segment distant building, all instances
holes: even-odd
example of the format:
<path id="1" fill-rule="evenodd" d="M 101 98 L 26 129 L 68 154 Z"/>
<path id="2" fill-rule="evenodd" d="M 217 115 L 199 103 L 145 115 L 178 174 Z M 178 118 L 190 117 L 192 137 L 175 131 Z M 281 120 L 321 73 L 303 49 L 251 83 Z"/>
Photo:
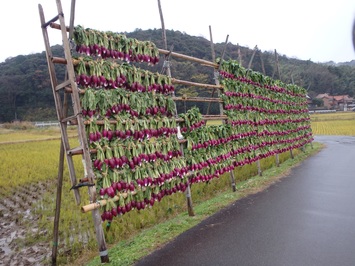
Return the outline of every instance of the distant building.
<path id="1" fill-rule="evenodd" d="M 325 93 L 323 94 L 319 94 L 315 97 L 318 99 L 322 99 L 324 104 L 324 107 L 328 109 L 332 109 L 336 110 L 347 111 L 348 107 L 353 105 L 354 103 L 354 98 L 349 96 L 350 95 L 338 95 L 334 96 L 327 94 L 329 93 Z"/>

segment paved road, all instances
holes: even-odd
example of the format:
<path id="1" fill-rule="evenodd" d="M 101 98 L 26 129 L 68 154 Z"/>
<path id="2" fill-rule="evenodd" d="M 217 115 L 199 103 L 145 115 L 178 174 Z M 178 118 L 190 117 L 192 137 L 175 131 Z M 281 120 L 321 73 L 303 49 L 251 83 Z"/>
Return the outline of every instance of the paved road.
<path id="1" fill-rule="evenodd" d="M 265 191 L 238 201 L 229 207 L 209 218 L 197 226 L 179 236 L 176 240 L 137 263 L 137 265 L 160 265 L 179 266 L 218 265 L 259 266 L 263 265 L 272 266 L 355 266 L 355 137 L 318 136 L 315 141 L 323 142 L 328 146 L 318 154 L 310 158 L 294 169 L 288 176 Z"/>

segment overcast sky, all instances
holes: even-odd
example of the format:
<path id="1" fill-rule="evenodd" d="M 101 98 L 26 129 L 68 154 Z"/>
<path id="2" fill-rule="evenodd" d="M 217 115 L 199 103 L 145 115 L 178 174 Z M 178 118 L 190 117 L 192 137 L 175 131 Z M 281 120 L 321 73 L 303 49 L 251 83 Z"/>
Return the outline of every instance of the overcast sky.
<path id="1" fill-rule="evenodd" d="M 341 62 L 355 60 L 355 55 L 352 43 L 352 24 L 355 17 L 355 0 L 295 0 L 291 1 L 283 0 L 245 0 L 241 1 L 223 0 L 214 1 L 198 0 L 161 0 L 166 29 L 178 30 L 194 36 L 202 36 L 209 40 L 209 26 L 212 26 L 213 42 L 223 42 L 229 34 L 229 42 L 252 48 L 256 45 L 263 51 L 271 51 L 275 49 L 281 54 L 289 57 L 318 62 L 334 61 Z M 42 5 L 46 20 L 53 18 L 57 13 L 55 0 L 12 0 L 2 2 L 0 21 L 0 28 L 2 35 L 0 54 L 0 62 L 3 62 L 6 58 L 40 52 L 44 51 L 44 46 L 38 10 L 38 4 Z M 157 0 L 76 0 L 76 6 L 75 25 L 101 30 L 109 30 L 119 32 L 131 32 L 138 28 L 147 29 L 161 28 Z M 49 29 L 51 45 L 61 43 L 59 31 Z M 69 24 L 70 8 L 71 0 L 62 0 L 63 9 L 67 24 Z"/>

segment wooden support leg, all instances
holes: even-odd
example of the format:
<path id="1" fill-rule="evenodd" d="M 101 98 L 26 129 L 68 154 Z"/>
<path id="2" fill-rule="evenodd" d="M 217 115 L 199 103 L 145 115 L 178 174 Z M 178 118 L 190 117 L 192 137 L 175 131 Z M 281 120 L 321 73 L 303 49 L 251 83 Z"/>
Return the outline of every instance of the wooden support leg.
<path id="1" fill-rule="evenodd" d="M 232 191 L 235 192 L 236 190 L 236 186 L 234 174 L 234 173 L 233 169 L 230 173 L 231 184 L 232 186 Z"/>
<path id="2" fill-rule="evenodd" d="M 258 173 L 259 176 L 262 176 L 262 172 L 260 162 L 260 160 L 257 160 L 256 163 L 257 163 Z"/>
<path id="3" fill-rule="evenodd" d="M 54 222 L 53 231 L 53 236 L 52 257 L 52 265 L 56 265 L 57 261 L 58 237 L 59 239 L 59 227 L 60 213 L 61 203 L 62 189 L 63 181 L 64 163 L 65 149 L 63 140 L 61 140 L 58 171 L 58 177 L 56 201 L 56 205 Z M 68 112 L 68 97 L 65 93 L 63 101 L 63 116 L 67 116 Z"/>
<path id="4" fill-rule="evenodd" d="M 96 209 L 92 210 L 92 216 L 94 223 L 95 230 L 97 243 L 98 243 L 100 257 L 101 259 L 101 263 L 108 263 L 109 261 L 108 250 L 107 250 L 105 238 L 104 233 L 102 226 L 102 221 L 100 213 L 100 209 Z M 89 190 L 89 193 L 92 192 L 91 190 L 96 188 L 90 187 Z"/>
<path id="5" fill-rule="evenodd" d="M 279 159 L 279 155 L 278 152 L 275 156 L 276 160 L 276 166 L 279 167 L 280 165 Z"/>
<path id="6" fill-rule="evenodd" d="M 195 216 L 194 210 L 193 209 L 192 202 L 191 191 L 190 184 L 188 184 L 186 191 L 186 196 L 187 202 L 188 212 L 189 216 Z"/>
<path id="7" fill-rule="evenodd" d="M 63 179 L 64 159 L 64 146 L 62 141 L 61 140 L 60 153 L 59 160 L 58 177 L 57 182 L 58 180 L 57 186 L 56 205 L 54 222 L 53 231 L 53 236 L 52 257 L 52 265 L 56 265 L 57 263 L 57 259 L 58 239 L 59 225 L 60 211 L 61 203 L 62 187 Z"/>

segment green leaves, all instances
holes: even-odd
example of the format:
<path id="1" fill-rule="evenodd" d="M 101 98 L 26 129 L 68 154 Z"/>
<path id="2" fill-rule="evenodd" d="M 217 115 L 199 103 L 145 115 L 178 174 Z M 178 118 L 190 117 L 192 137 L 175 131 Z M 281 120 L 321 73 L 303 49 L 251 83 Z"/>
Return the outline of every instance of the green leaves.
<path id="1" fill-rule="evenodd" d="M 110 58 L 123 60 L 129 62 L 144 62 L 149 64 L 147 65 L 155 65 L 159 60 L 159 51 L 153 42 L 149 41 L 139 41 L 133 38 L 127 38 L 124 34 L 120 34 L 109 31 L 104 32 L 87 28 L 85 29 L 81 26 L 76 26 L 74 29 L 74 41 L 76 45 L 76 51 L 91 56 L 95 56 L 105 58 L 103 59 Z"/>

